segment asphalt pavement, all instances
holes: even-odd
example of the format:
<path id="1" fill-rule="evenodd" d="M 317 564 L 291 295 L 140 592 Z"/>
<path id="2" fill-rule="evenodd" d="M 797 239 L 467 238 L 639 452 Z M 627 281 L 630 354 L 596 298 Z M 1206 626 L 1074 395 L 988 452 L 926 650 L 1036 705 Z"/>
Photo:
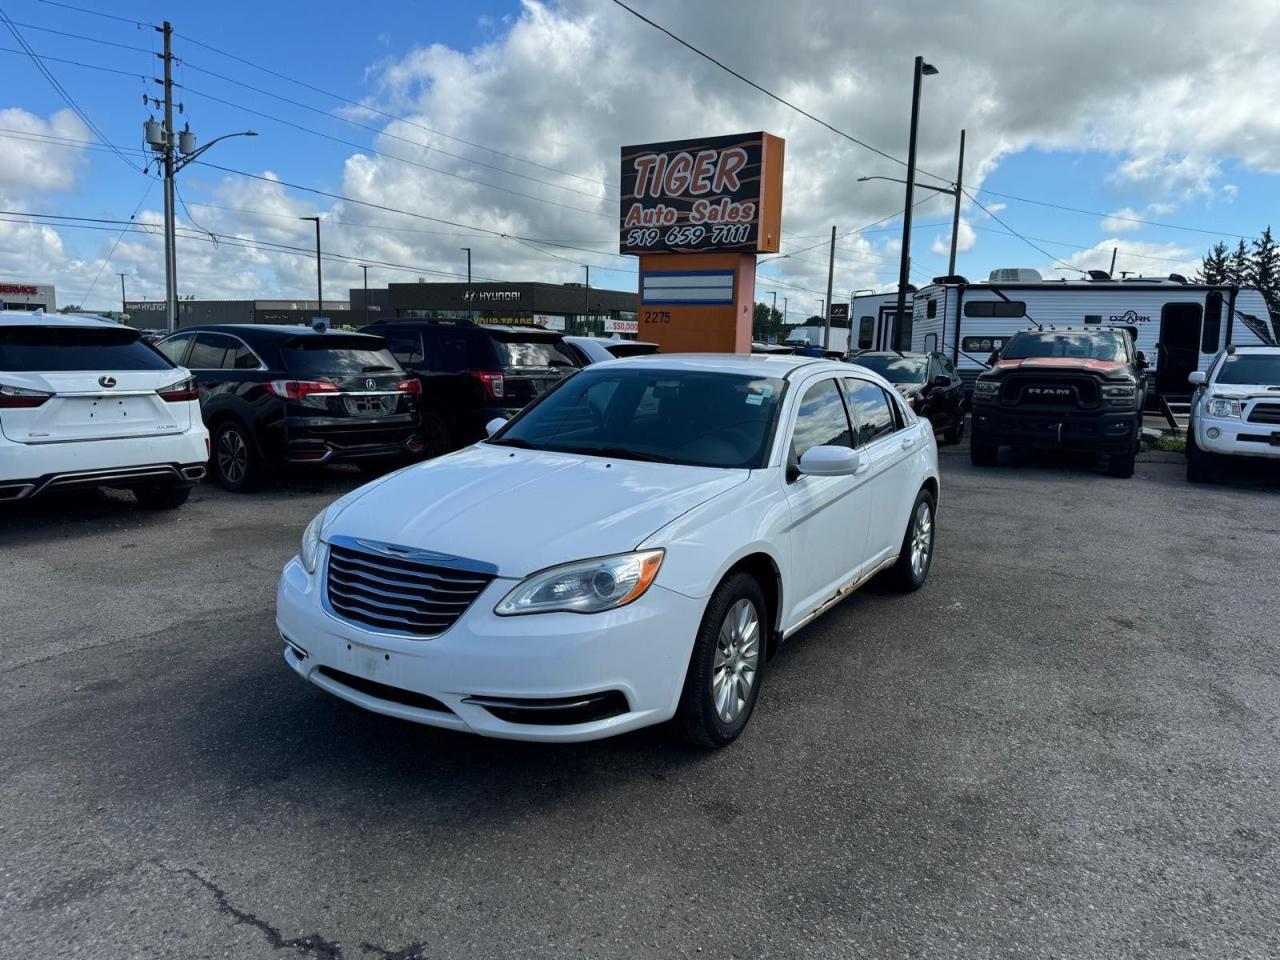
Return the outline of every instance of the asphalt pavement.
<path id="1" fill-rule="evenodd" d="M 758 709 L 742 739 L 722 752 L 691 751 L 655 729 L 600 743 L 558 747 L 480 740 L 368 714 L 302 682 L 283 664 L 272 621 L 275 581 L 310 516 L 359 481 L 337 471 L 246 497 L 203 486 L 178 513 L 143 513 L 123 494 L 46 501 L 0 515 L 0 957 L 479 958 L 861 957 L 1256 958 L 1280 956 L 1280 639 L 1277 623 L 1280 489 L 1260 483 L 1191 487 L 1176 457 L 1140 460 L 1134 480 L 1115 480 L 1079 461 L 974 468 L 962 450 L 946 450 L 936 559 L 926 588 L 905 598 L 873 584 L 798 635 L 767 670 Z"/>

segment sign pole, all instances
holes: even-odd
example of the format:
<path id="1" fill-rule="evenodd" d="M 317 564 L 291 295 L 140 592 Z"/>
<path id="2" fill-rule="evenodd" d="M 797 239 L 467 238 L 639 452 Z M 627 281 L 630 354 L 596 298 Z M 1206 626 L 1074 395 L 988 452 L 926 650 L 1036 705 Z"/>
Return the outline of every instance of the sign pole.
<path id="1" fill-rule="evenodd" d="M 833 224 L 831 232 L 828 279 L 826 301 L 824 336 L 823 348 L 825 352 L 830 349 L 830 336 L 832 305 L 834 258 L 834 253 L 836 238 L 836 226 Z"/>

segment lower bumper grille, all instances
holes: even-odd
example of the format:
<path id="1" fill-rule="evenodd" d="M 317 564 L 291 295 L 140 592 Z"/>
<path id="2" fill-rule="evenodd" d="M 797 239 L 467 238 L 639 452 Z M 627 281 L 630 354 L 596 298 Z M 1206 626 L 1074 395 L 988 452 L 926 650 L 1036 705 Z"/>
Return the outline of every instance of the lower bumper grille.
<path id="1" fill-rule="evenodd" d="M 316 670 L 329 679 L 353 690 L 384 701 L 435 712 L 452 713 L 446 705 L 432 697 L 383 684 L 353 675 L 325 666 L 320 666 Z"/>
<path id="2" fill-rule="evenodd" d="M 569 698 L 514 698 L 468 697 L 463 702 L 483 707 L 496 718 L 509 723 L 539 725 L 572 725 L 608 719 L 628 712 L 629 707 L 625 695 L 615 690 Z"/>

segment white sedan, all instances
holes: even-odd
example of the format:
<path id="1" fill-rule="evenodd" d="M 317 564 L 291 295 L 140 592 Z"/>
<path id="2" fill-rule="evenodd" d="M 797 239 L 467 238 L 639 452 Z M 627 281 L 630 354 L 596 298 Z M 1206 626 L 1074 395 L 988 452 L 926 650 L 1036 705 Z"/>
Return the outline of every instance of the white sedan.
<path id="1" fill-rule="evenodd" d="M 473 447 L 392 473 L 339 499 L 310 523 L 278 586 L 277 618 L 287 665 L 312 683 L 363 708 L 421 723 L 504 738 L 551 741 L 587 741 L 670 720 L 689 739 L 704 746 L 724 746 L 740 734 L 752 712 L 767 662 L 779 644 L 880 571 L 906 590 L 923 586 L 932 561 L 939 478 L 934 435 L 880 376 L 845 363 L 791 356 L 657 355 L 596 364 L 573 375 Z"/>

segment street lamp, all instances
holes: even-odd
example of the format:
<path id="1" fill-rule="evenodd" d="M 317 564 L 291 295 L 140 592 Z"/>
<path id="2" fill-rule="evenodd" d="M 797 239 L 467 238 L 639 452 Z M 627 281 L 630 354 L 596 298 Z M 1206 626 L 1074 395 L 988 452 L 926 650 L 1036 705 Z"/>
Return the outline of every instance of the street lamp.
<path id="1" fill-rule="evenodd" d="M 317 216 L 305 216 L 298 219 L 315 223 L 316 246 L 317 297 L 317 316 L 323 316 L 322 287 L 321 249 L 320 236 L 320 224 L 321 218 Z"/>
<path id="2" fill-rule="evenodd" d="M 923 57 L 917 56 L 914 61 L 912 98 L 905 198 L 903 233 L 897 301 L 897 322 L 901 324 L 906 312 L 906 291 L 909 277 L 911 230 L 914 185 L 915 181 L 919 104 L 923 76 L 937 75 L 939 70 L 924 61 Z"/>

